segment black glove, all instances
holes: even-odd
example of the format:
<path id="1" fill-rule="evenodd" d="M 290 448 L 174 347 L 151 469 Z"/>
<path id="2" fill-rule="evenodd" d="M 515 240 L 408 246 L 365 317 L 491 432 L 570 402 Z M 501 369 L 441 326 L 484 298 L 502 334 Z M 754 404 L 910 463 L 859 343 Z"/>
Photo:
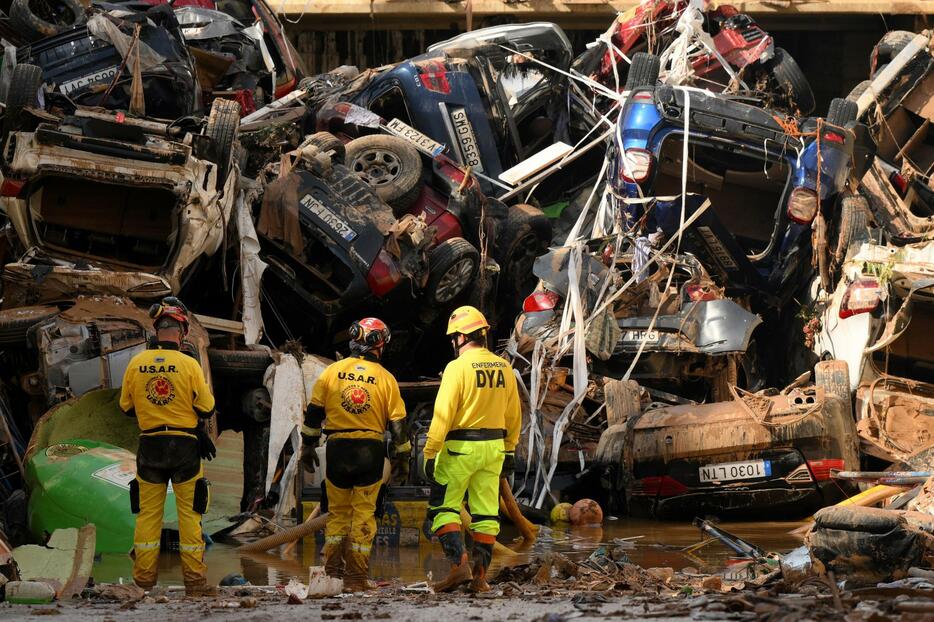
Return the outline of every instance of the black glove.
<path id="1" fill-rule="evenodd" d="M 506 452 L 501 472 L 501 478 L 508 478 L 514 473 L 515 469 L 515 452 Z"/>
<path id="2" fill-rule="evenodd" d="M 424 467 L 425 472 L 426 476 L 429 481 L 434 481 L 435 458 L 431 458 L 426 460 Z"/>
<path id="3" fill-rule="evenodd" d="M 319 442 L 320 436 L 307 436 L 303 435 L 303 440 L 301 458 L 303 464 L 309 471 L 314 472 L 319 465 L 320 465 L 318 455 L 316 450 Z"/>
<path id="4" fill-rule="evenodd" d="M 211 461 L 216 455 L 216 448 L 207 431 L 205 426 L 202 422 L 196 430 L 196 436 L 198 441 L 199 451 L 199 455 L 201 459 Z"/>
<path id="5" fill-rule="evenodd" d="M 397 485 L 405 485 L 409 479 L 411 452 L 398 452 L 391 461 L 391 482 Z"/>

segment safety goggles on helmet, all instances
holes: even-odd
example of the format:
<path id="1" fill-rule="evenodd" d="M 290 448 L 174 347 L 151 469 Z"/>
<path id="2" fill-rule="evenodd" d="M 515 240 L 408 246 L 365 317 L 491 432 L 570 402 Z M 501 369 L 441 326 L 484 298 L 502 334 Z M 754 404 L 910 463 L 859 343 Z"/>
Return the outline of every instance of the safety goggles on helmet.
<path id="1" fill-rule="evenodd" d="M 189 329 L 189 324 L 188 311 L 184 304 L 177 298 L 173 296 L 164 298 L 161 302 L 152 305 L 149 310 L 149 315 L 153 320 L 153 326 L 157 329 L 161 319 L 166 318 L 171 318 L 180 324 L 183 334 L 187 336 Z"/>
<path id="2" fill-rule="evenodd" d="M 369 317 L 353 323 L 349 329 L 349 333 L 351 341 L 351 349 L 360 352 L 365 352 L 383 347 L 390 341 L 391 333 L 387 325 L 381 319 Z"/>

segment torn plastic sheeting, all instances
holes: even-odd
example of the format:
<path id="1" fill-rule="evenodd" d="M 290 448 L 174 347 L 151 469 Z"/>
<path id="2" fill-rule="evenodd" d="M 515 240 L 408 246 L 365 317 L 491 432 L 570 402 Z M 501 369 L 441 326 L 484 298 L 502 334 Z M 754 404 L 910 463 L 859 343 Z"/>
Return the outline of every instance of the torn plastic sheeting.
<path id="1" fill-rule="evenodd" d="M 242 320 L 244 328 L 244 338 L 247 345 L 257 344 L 263 333 L 264 327 L 260 303 L 261 283 L 262 276 L 267 266 L 259 257 L 260 246 L 251 215 L 244 198 L 244 192 L 240 191 L 237 198 L 236 213 L 237 230 L 240 240 L 240 266 L 242 289 Z"/>
<path id="2" fill-rule="evenodd" d="M 134 37 L 123 33 L 116 24 L 100 13 L 90 18 L 87 23 L 87 27 L 90 34 L 111 44 L 116 48 L 121 57 L 125 59 L 130 51 Z M 137 40 L 136 47 L 138 51 L 139 67 L 141 71 L 148 71 L 163 65 L 166 59 L 155 51 L 147 44 L 141 40 Z M 132 73 L 134 67 L 134 63 L 126 62 L 126 69 Z"/>
<path id="3" fill-rule="evenodd" d="M 242 33 L 257 42 L 260 48 L 265 67 L 270 73 L 274 74 L 276 69 L 274 61 L 265 42 L 263 35 L 263 26 L 261 21 L 257 20 L 252 26 L 243 29 Z M 275 84 L 275 79 L 272 83 Z"/>
<path id="4" fill-rule="evenodd" d="M 302 370 L 294 356 L 290 355 L 282 355 L 279 360 L 268 369 L 264 378 L 264 385 L 269 392 L 272 401 L 271 408 L 269 448 L 265 489 L 267 494 L 270 490 L 280 455 L 287 441 L 291 440 L 294 453 L 291 462 L 300 454 L 301 442 L 299 431 L 302 425 L 306 399 L 305 386 Z M 283 474 L 280 487 L 285 497 L 287 480 Z"/>

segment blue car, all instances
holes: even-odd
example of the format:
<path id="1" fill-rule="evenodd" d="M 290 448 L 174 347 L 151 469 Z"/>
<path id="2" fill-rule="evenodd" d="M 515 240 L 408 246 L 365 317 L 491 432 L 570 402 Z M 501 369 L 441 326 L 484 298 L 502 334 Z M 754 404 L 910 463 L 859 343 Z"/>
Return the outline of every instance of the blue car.
<path id="1" fill-rule="evenodd" d="M 798 277 L 811 265 L 812 227 L 827 241 L 837 225 L 841 194 L 852 172 L 858 179 L 871 163 L 874 148 L 863 125 L 856 123 L 856 103 L 834 98 L 826 118 L 783 119 L 767 109 L 738 99 L 699 90 L 657 85 L 659 58 L 648 54 L 636 54 L 626 87 L 630 92 L 618 123 L 607 180 L 630 223 L 644 223 L 645 233 L 678 231 L 682 201 L 643 201 L 645 197 L 679 196 L 683 190 L 708 197 L 712 204 L 705 218 L 718 221 L 731 240 L 715 234 L 716 227 L 693 226 L 689 232 L 714 260 L 708 269 L 721 275 L 724 284 L 766 292 L 777 306 L 786 301 L 800 281 Z M 819 251 L 822 273 L 827 267 L 827 252 Z M 683 159 L 687 137 L 687 163 Z M 741 253 L 731 252 L 736 245 Z"/>

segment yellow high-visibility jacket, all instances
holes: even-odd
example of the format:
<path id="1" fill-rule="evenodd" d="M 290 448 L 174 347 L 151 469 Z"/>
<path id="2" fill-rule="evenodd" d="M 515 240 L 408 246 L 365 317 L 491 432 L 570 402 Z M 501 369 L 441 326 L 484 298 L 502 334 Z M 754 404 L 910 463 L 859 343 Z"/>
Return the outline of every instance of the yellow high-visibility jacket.
<path id="1" fill-rule="evenodd" d="M 521 424 L 521 413 L 516 379 L 510 364 L 485 348 L 475 348 L 466 351 L 448 364 L 444 370 L 424 451 L 426 459 L 434 458 L 441 449 L 449 431 L 464 429 L 501 429 L 505 431 L 504 444 L 506 452 L 514 451 L 519 435 Z"/>

